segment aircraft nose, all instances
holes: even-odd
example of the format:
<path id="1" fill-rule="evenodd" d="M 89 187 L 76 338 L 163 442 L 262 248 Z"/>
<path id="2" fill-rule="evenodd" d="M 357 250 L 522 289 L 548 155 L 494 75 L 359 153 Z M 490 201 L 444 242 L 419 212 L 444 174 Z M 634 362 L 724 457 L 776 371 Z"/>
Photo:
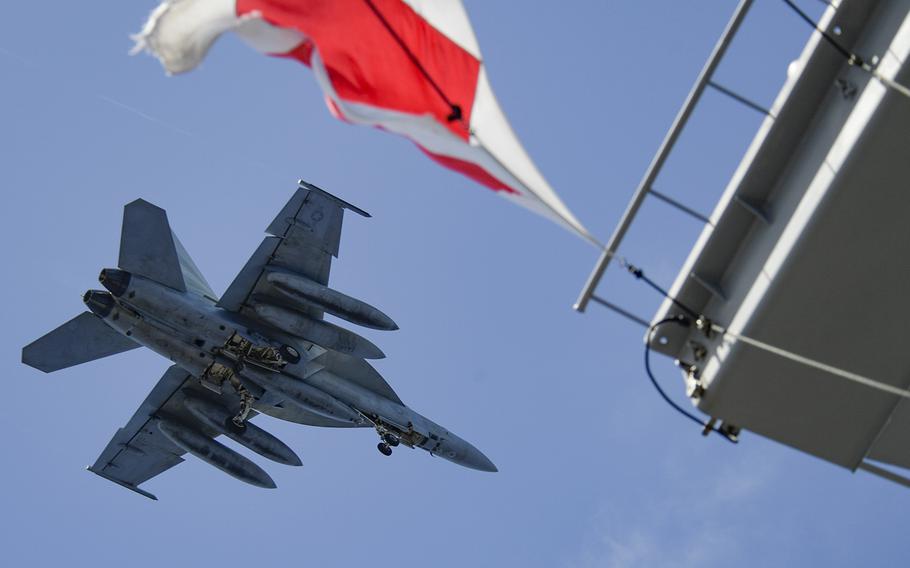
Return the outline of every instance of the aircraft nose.
<path id="1" fill-rule="evenodd" d="M 472 446 L 469 452 L 465 459 L 465 465 L 476 470 L 488 472 L 498 472 L 498 469 L 492 461 L 481 452 Z"/>
<path id="2" fill-rule="evenodd" d="M 122 296 L 126 291 L 129 285 L 131 278 L 131 273 L 118 269 L 106 268 L 99 273 L 99 282 L 116 297 Z"/>
<path id="3" fill-rule="evenodd" d="M 450 452 L 456 454 L 453 456 L 448 456 L 451 460 L 465 467 L 481 471 L 490 472 L 497 472 L 498 470 L 491 460 L 485 456 L 482 452 L 469 443 L 462 441 L 461 448 Z"/>

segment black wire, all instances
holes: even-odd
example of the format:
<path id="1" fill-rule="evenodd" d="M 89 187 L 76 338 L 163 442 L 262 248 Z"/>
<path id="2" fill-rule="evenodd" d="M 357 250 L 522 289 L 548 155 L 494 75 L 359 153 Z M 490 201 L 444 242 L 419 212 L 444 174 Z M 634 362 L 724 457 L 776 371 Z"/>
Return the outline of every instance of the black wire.
<path id="1" fill-rule="evenodd" d="M 645 370 L 652 385 L 664 401 L 675 410 L 703 428 L 709 428 L 709 423 L 683 408 L 671 399 L 659 384 L 656 379 L 651 368 L 650 361 L 651 348 L 650 341 L 655 330 L 661 326 L 670 323 L 674 323 L 687 328 L 691 323 L 690 319 L 682 315 L 664 318 L 650 326 L 646 336 L 644 358 Z M 700 315 L 687 305 L 673 297 L 664 289 L 644 274 L 643 270 L 629 263 L 625 259 L 621 259 L 621 264 L 637 279 L 642 281 L 683 310 L 692 318 L 699 319 Z M 715 432 L 731 443 L 738 443 L 738 440 L 711 425 L 710 430 Z"/>
<path id="2" fill-rule="evenodd" d="M 410 60 L 429 83 L 450 109 L 450 114 L 447 118 L 448 122 L 458 121 L 463 122 L 463 114 L 460 106 L 452 102 L 442 89 L 436 82 L 419 60 L 391 25 L 372 0 L 364 0 L 367 5 L 389 33 L 405 53 Z"/>
<path id="3" fill-rule="evenodd" d="M 822 35 L 822 37 L 842 55 L 847 60 L 849 64 L 863 67 L 866 63 L 858 56 L 851 52 L 841 45 L 829 34 L 825 31 L 819 28 L 817 24 L 801 9 L 791 0 L 783 0 L 793 11 L 811 27 Z"/>
<path id="4" fill-rule="evenodd" d="M 652 371 L 650 364 L 650 355 L 651 351 L 650 344 L 651 337 L 654 331 L 662 325 L 673 323 L 686 327 L 690 324 L 689 320 L 683 316 L 676 316 L 674 317 L 666 318 L 654 324 L 650 327 L 646 337 L 644 358 L 645 368 L 646 372 L 651 383 L 665 402 L 678 412 L 703 428 L 709 428 L 709 422 L 705 421 L 682 407 L 672 400 L 658 383 Z M 715 432 L 731 443 L 738 443 L 738 441 L 726 433 L 720 430 L 715 427 L 711 426 L 710 430 Z"/>
<path id="5" fill-rule="evenodd" d="M 627 270 L 631 274 L 637 279 L 641 280 L 653 289 L 684 311 L 690 316 L 697 319 L 701 315 L 682 302 L 673 297 L 664 289 L 644 274 L 643 270 L 627 262 L 623 258 L 622 264 Z"/>

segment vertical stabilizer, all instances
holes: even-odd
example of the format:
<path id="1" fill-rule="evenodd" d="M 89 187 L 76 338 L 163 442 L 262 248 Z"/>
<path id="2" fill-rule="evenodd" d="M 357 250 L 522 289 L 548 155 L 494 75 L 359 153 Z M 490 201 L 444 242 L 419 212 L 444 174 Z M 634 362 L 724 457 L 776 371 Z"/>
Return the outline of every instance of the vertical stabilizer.
<path id="1" fill-rule="evenodd" d="M 125 206 L 124 211 L 119 260 L 118 264 L 120 268 L 131 273 L 150 279 L 180 291 L 190 290 L 214 298 L 214 293 L 185 249 L 173 233 L 164 210 L 142 199 L 138 199 Z"/>

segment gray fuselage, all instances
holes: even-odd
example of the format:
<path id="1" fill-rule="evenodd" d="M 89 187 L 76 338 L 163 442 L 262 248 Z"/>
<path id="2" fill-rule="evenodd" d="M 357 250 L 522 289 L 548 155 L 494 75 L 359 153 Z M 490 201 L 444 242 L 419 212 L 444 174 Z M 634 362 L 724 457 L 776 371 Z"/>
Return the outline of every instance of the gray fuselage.
<path id="1" fill-rule="evenodd" d="M 395 400 L 385 397 L 327 368 L 319 360 L 326 350 L 312 343 L 276 330 L 217 307 L 216 300 L 191 292 L 181 292 L 145 278 L 119 270 L 105 269 L 100 280 L 110 292 L 90 291 L 85 294 L 85 303 L 113 329 L 172 361 L 203 381 L 214 369 L 231 368 L 256 399 L 253 408 L 259 412 L 298 422 L 307 422 L 294 419 L 294 409 L 322 417 L 327 426 L 334 421 L 338 426 L 375 427 L 379 433 L 393 436 L 409 447 L 418 447 L 462 466 L 485 471 L 497 471 L 492 462 L 471 444 Z M 239 355 L 228 346 L 240 341 L 246 350 L 265 349 L 285 355 L 279 364 L 265 365 Z"/>

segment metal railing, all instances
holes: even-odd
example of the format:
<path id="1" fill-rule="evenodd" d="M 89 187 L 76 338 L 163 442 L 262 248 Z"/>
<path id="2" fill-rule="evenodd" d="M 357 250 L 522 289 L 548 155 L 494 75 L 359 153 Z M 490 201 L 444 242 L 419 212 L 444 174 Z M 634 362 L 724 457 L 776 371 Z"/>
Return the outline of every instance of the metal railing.
<path id="1" fill-rule="evenodd" d="M 756 111 L 772 116 L 769 111 L 750 100 L 713 81 L 713 75 L 751 7 L 753 0 L 741 0 L 700 73 L 638 187 L 588 279 L 574 307 L 577 312 L 584 312 L 591 300 L 637 323 L 647 326 L 645 320 L 596 295 L 595 291 L 610 262 L 617 253 L 626 234 L 636 217 L 641 206 L 649 195 L 654 197 L 705 223 L 711 224 L 708 218 L 677 201 L 654 190 L 653 184 L 706 89 L 710 87 Z"/>

